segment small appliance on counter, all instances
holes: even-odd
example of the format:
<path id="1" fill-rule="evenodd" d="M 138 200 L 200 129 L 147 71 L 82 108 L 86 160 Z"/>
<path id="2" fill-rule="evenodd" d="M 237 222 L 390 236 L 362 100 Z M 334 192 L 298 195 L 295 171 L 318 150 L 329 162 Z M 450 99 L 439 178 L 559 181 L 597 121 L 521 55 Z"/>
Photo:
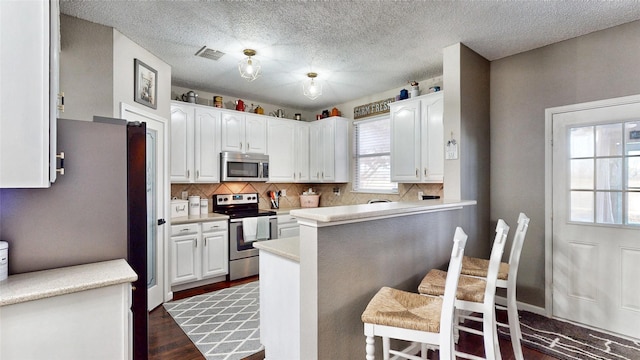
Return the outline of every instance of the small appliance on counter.
<path id="1" fill-rule="evenodd" d="M 7 279 L 8 275 L 8 242 L 4 241 L 0 241 L 0 281 Z"/>
<path id="2" fill-rule="evenodd" d="M 440 196 L 436 195 L 422 195 L 422 200 L 429 200 L 440 199 Z"/>

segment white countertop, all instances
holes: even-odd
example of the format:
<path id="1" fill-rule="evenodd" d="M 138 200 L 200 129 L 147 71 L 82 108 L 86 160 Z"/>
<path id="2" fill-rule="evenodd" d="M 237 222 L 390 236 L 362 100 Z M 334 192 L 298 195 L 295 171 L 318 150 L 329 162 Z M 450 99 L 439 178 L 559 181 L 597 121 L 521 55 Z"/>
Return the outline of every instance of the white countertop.
<path id="1" fill-rule="evenodd" d="M 130 282 L 137 280 L 138 276 L 124 259 L 114 260 L 82 265 L 11 275 L 5 280 L 0 282 L 0 306 L 4 306 L 82 291 Z"/>
<path id="2" fill-rule="evenodd" d="M 171 218 L 171 225 L 177 225 L 189 223 L 193 223 L 210 221 L 223 220 L 228 220 L 230 216 L 216 213 L 206 213 L 208 214 L 195 215 L 183 216 L 181 217 Z"/>
<path id="3" fill-rule="evenodd" d="M 323 207 L 291 210 L 290 214 L 298 219 L 300 223 L 314 224 L 321 226 L 331 225 L 331 223 L 342 223 L 363 221 L 422 213 L 449 210 L 477 204 L 476 200 L 423 200 L 412 202 L 395 202 Z"/>
<path id="4" fill-rule="evenodd" d="M 300 245 L 299 237 L 288 237 L 290 238 L 273 239 L 275 240 L 258 241 L 253 243 L 254 248 L 256 248 L 262 251 L 266 251 L 283 257 L 292 260 L 296 262 L 300 261 Z"/>

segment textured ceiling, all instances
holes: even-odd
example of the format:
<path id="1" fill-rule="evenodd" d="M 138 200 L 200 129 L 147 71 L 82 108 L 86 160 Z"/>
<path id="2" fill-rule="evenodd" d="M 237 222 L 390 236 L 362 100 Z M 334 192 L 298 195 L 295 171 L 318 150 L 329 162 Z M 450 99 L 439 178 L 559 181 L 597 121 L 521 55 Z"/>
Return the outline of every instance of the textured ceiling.
<path id="1" fill-rule="evenodd" d="M 255 100 L 303 110 L 316 110 L 405 85 L 408 81 L 425 79 L 442 74 L 442 49 L 460 41 L 490 61 L 595 31 L 640 19 L 640 7 L 637 1 L 311 1 L 111 1 L 61 0 L 61 13 L 113 27 L 172 66 L 172 84 L 180 86 Z M 237 64 L 245 48 L 255 49 L 262 64 L 263 75 L 252 83 L 239 77 Z M 302 82 L 310 71 L 317 72 L 323 84 L 323 95 L 315 100 L 308 100 L 302 93 Z M 217 61 L 195 56 L 196 51 L 205 46 L 227 53 Z"/>

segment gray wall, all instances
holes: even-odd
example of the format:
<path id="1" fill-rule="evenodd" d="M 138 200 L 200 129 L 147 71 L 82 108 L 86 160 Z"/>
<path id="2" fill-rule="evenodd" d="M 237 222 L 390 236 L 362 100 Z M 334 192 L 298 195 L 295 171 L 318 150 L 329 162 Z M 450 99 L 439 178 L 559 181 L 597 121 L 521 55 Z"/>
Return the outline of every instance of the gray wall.
<path id="1" fill-rule="evenodd" d="M 545 265 L 544 213 L 545 171 L 545 108 L 624 96 L 640 93 L 640 20 L 495 61 L 491 65 L 491 220 L 503 217 L 509 224 L 515 224 L 520 210 L 528 214 L 531 220 L 523 251 L 518 280 L 518 300 L 538 306 L 544 307 Z"/>
<path id="2" fill-rule="evenodd" d="M 60 65 L 60 91 L 65 92 L 65 111 L 60 113 L 61 118 L 91 121 L 94 115 L 113 117 L 112 105 L 113 101 L 113 63 L 114 59 L 113 44 L 113 28 L 65 15 L 61 15 L 60 20 L 61 42 Z"/>

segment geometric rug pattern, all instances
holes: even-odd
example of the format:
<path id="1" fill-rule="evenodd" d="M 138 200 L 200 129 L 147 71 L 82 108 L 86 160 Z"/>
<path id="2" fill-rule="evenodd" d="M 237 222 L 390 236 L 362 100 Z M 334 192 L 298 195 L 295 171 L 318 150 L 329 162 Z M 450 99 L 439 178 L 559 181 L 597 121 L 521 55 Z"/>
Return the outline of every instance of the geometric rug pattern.
<path id="1" fill-rule="evenodd" d="M 176 301 L 165 303 L 164 307 L 207 360 L 239 360 L 263 350 L 263 346 L 260 342 L 259 315 L 259 282 L 255 281 L 250 283 L 232 287 Z"/>
<path id="2" fill-rule="evenodd" d="M 520 310 L 519 315 L 520 319 L 523 345 L 562 360 L 635 360 L 640 359 L 640 339 L 632 340 L 623 338 L 607 333 L 584 327 L 556 319 L 551 319 L 544 316 L 529 312 Z M 499 336 L 510 339 L 508 328 L 498 327 Z"/>

